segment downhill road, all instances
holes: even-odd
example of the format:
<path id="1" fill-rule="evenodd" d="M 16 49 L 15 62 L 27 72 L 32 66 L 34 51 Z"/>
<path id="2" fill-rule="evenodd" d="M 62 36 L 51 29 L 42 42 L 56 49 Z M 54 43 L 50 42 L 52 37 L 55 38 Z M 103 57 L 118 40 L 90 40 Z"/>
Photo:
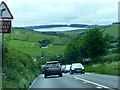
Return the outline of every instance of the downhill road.
<path id="1" fill-rule="evenodd" d="M 48 78 L 44 78 L 44 74 L 41 75 L 36 78 L 30 87 L 30 89 L 33 88 L 96 88 L 100 89 L 105 88 L 113 90 L 117 88 L 118 88 L 118 76 L 107 75 L 99 74 L 90 73 L 80 74 L 76 74 L 70 75 L 68 72 L 67 74 L 63 74 L 63 77 L 58 77 L 60 76 L 54 75 L 48 76 Z"/>

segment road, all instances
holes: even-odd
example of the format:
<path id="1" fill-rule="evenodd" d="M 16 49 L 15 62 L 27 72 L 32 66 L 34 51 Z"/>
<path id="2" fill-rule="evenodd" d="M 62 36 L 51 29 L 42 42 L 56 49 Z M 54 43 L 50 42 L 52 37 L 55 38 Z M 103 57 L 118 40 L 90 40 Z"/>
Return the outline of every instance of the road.
<path id="1" fill-rule="evenodd" d="M 67 74 L 63 74 L 63 77 L 60 77 L 56 75 L 48 76 L 48 78 L 44 78 L 44 75 L 43 74 L 37 77 L 36 80 L 34 80 L 33 84 L 29 87 L 32 88 L 94 88 L 101 89 L 105 88 L 113 90 L 116 88 L 118 88 L 118 77 L 116 76 L 108 75 L 98 74 L 90 73 L 80 74 L 76 74 L 70 75 L 68 72 Z"/>

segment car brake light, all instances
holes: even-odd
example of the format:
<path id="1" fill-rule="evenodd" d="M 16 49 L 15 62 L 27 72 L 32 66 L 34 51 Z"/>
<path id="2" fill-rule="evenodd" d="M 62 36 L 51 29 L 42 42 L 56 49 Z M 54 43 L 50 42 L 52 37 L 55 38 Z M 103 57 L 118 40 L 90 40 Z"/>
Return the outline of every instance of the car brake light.
<path id="1" fill-rule="evenodd" d="M 47 70 L 49 67 L 46 67 Z"/>

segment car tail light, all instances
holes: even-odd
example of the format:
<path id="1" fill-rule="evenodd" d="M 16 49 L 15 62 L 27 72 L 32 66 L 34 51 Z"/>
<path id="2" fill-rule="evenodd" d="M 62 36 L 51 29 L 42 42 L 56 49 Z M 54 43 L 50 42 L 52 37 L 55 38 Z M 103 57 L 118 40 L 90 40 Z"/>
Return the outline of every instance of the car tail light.
<path id="1" fill-rule="evenodd" d="M 46 69 L 49 69 L 49 67 L 46 67 Z"/>

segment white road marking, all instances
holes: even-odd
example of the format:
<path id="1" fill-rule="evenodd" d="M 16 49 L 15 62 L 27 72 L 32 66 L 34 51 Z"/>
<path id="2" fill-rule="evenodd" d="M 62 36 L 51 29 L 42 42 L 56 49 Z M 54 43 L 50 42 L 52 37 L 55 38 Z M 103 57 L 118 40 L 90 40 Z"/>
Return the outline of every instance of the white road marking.
<path id="1" fill-rule="evenodd" d="M 111 88 L 103 85 L 101 85 L 97 83 L 90 81 L 80 78 L 73 76 L 70 76 L 72 77 L 76 79 L 84 81 L 84 82 L 93 84 L 103 88 L 108 88 L 106 89 L 115 90 Z M 70 77 L 69 75 L 65 75 L 69 77 Z"/>
<path id="2" fill-rule="evenodd" d="M 32 82 L 32 83 L 30 87 L 28 88 L 32 88 L 31 87 L 35 82 L 37 78 Z"/>
<path id="3" fill-rule="evenodd" d="M 101 89 L 102 87 L 97 86 L 99 87 L 96 88 Z"/>
<path id="4" fill-rule="evenodd" d="M 83 82 L 86 83 L 88 82 Z"/>

